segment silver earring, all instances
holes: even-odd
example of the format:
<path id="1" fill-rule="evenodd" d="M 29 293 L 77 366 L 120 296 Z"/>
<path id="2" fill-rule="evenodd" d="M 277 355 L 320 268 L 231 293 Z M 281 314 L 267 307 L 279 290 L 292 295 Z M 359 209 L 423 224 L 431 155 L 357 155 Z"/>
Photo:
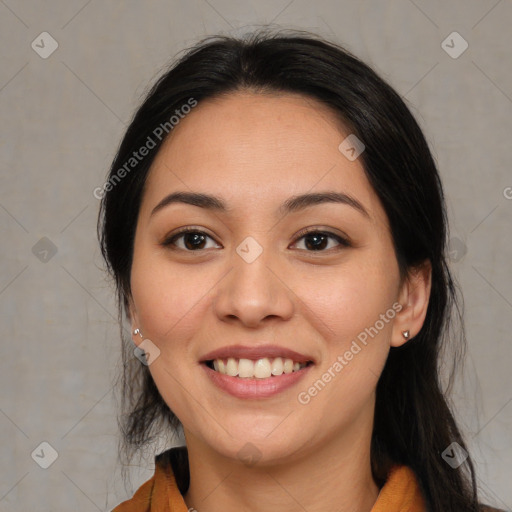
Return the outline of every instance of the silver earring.
<path id="1" fill-rule="evenodd" d="M 139 328 L 136 328 L 133 332 L 134 335 L 138 335 L 137 334 L 142 338 L 140 339 L 144 339 L 142 334 L 141 333 Z"/>
<path id="2" fill-rule="evenodd" d="M 410 335 L 410 331 L 408 330 L 404 330 L 406 331 L 402 331 L 402 334 L 405 340 L 409 339 Z"/>

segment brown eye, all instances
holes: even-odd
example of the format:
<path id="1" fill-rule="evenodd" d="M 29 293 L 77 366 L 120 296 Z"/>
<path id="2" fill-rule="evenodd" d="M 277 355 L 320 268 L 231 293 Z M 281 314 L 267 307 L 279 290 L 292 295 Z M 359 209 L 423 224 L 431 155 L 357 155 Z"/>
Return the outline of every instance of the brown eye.
<path id="1" fill-rule="evenodd" d="M 298 240 L 304 239 L 305 250 L 312 252 L 328 252 L 324 249 L 329 245 L 329 239 L 338 242 L 338 247 L 341 246 L 347 247 L 351 244 L 344 238 L 339 235 L 326 231 L 310 230 L 308 231 L 302 231 L 299 235 Z M 334 247 L 330 247 L 327 249 L 331 249 Z"/>
<path id="2" fill-rule="evenodd" d="M 204 247 L 207 243 L 207 239 L 214 240 L 209 235 L 195 228 L 185 228 L 165 239 L 161 246 L 180 249 L 185 251 L 192 252 L 204 249 L 209 247 Z M 176 242 L 181 239 L 183 239 L 183 245 L 181 246 Z"/>

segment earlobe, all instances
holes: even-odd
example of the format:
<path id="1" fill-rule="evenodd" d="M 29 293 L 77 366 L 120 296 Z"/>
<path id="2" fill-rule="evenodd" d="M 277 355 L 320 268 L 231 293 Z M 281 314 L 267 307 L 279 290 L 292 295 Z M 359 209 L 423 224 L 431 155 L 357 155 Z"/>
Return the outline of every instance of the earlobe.
<path id="1" fill-rule="evenodd" d="M 396 316 L 391 339 L 391 346 L 396 347 L 401 346 L 416 336 L 422 328 L 426 315 L 430 298 L 431 284 L 431 276 L 432 270 L 430 261 L 427 260 L 419 266 L 415 267 L 410 270 L 401 287 L 399 301 L 402 307 Z"/>
<path id="2" fill-rule="evenodd" d="M 127 307 L 128 319 L 131 324 L 132 339 L 138 341 L 138 332 L 134 332 L 139 328 L 139 322 L 138 317 L 135 306 L 131 297 L 127 300 L 128 304 L 128 309 Z"/>

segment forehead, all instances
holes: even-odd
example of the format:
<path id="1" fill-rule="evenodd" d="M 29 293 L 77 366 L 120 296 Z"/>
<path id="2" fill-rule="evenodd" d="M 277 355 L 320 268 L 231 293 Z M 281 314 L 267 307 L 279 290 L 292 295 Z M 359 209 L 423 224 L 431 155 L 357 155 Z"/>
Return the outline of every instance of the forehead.
<path id="1" fill-rule="evenodd" d="M 160 149 L 152 165 L 147 183 L 142 207 L 147 213 L 160 199 L 173 190 L 188 190 L 222 196 L 234 209 L 252 207 L 273 207 L 291 195 L 317 191 L 334 190 L 354 195 L 376 218 L 383 213 L 376 195 L 367 179 L 360 160 L 349 161 L 337 147 L 350 133 L 329 107 L 314 99 L 296 94 L 269 94 L 237 92 L 217 98 L 202 101 L 176 125 Z"/>

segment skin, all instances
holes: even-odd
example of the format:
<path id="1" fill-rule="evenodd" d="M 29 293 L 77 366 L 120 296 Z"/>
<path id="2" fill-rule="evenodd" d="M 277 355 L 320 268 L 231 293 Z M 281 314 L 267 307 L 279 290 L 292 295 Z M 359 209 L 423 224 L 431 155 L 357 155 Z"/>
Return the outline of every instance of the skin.
<path id="1" fill-rule="evenodd" d="M 199 512 L 247 510 L 256 512 L 274 509 L 315 512 L 328 510 L 370 512 L 379 492 L 370 470 L 370 448 L 376 385 L 390 348 L 406 342 L 401 332 L 409 328 L 412 338 L 421 329 L 426 313 L 431 284 L 429 264 L 414 270 L 401 282 L 386 213 L 365 175 L 360 159 L 349 161 L 337 147 L 349 133 L 328 108 L 314 100 L 295 94 L 259 94 L 245 91 L 202 102 L 174 128 L 153 163 L 141 205 L 136 232 L 131 278 L 132 293 L 130 311 L 131 323 L 161 351 L 149 368 L 161 395 L 183 424 L 189 455 L 191 483 L 184 501 Z M 246 400 L 233 397 L 211 384 L 198 360 L 213 349 L 236 344 L 256 345 L 272 343 L 312 356 L 317 363 L 298 384 L 271 398 Z M 377 321 L 396 302 L 403 307 L 307 405 L 298 402 L 298 393 L 306 391 L 348 350 L 356 336 Z M 369 216 L 346 204 L 323 203 L 283 216 L 278 213 L 279 206 L 292 195 L 330 191 L 347 193 L 362 204 Z M 171 204 L 151 216 L 151 211 L 166 195 L 179 190 L 206 193 L 221 197 L 231 209 L 225 213 L 182 203 Z M 336 238 L 327 238 L 316 252 L 311 238 L 296 237 L 301 229 L 310 227 L 350 238 L 350 246 L 341 245 Z M 163 240 L 183 226 L 191 226 L 208 235 L 196 250 L 193 237 L 175 239 L 175 247 L 162 245 Z M 235 251 L 248 235 L 255 239 L 264 251 L 250 264 Z M 244 446 L 256 455 L 257 463 L 245 463 L 238 453 Z"/>

